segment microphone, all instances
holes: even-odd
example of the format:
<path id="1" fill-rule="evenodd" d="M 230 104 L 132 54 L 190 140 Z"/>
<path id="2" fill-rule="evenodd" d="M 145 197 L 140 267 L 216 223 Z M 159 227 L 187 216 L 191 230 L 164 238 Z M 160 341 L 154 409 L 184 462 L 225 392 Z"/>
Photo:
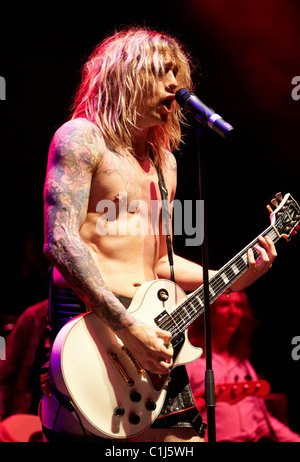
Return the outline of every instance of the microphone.
<path id="1" fill-rule="evenodd" d="M 228 123 L 223 120 L 221 116 L 208 107 L 191 91 L 184 88 L 177 91 L 175 95 L 175 98 L 178 104 L 184 109 L 194 115 L 197 121 L 205 125 L 207 125 L 213 130 L 225 138 L 235 129 Z"/>

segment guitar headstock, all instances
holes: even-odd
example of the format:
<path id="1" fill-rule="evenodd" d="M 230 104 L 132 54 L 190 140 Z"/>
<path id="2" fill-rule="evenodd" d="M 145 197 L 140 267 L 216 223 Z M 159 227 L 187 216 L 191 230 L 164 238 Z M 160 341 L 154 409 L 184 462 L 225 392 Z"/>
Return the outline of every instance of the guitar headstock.
<path id="1" fill-rule="evenodd" d="M 279 236 L 284 238 L 289 241 L 294 234 L 300 229 L 300 208 L 298 204 L 289 193 L 283 197 L 281 193 L 277 193 L 271 203 L 273 207 L 276 207 L 274 211 L 269 204 L 267 207 L 271 214 L 270 217 L 271 223 L 274 228 Z"/>
<path id="2" fill-rule="evenodd" d="M 265 380 L 259 380 L 255 381 L 249 380 L 245 382 L 240 382 L 217 384 L 215 386 L 215 395 L 216 401 L 221 401 L 226 402 L 231 405 L 235 404 L 248 396 L 254 395 L 255 396 L 262 397 L 266 396 L 270 393 L 271 387 L 269 383 Z M 195 402 L 200 412 L 205 409 L 205 391 L 194 393 Z"/>

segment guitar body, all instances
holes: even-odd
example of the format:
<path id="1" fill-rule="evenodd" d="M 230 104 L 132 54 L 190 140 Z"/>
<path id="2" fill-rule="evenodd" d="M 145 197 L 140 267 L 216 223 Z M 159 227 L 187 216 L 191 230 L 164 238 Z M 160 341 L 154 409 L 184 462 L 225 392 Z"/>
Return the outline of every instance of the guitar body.
<path id="1" fill-rule="evenodd" d="M 59 332 L 54 342 L 51 355 L 51 372 L 57 388 L 61 393 L 69 398 L 80 417 L 85 428 L 94 434 L 106 438 L 116 438 L 120 439 L 132 437 L 142 432 L 149 427 L 159 414 L 164 403 L 168 385 L 168 375 L 161 376 L 144 371 L 124 349 L 122 343 L 107 325 L 93 311 L 72 319 Z M 165 311 L 170 314 L 178 304 L 187 299 L 186 295 L 180 287 L 168 280 L 156 280 L 142 285 L 138 290 L 128 310 L 140 321 L 150 324 L 154 324 L 154 320 L 160 313 Z M 193 361 L 202 355 L 202 349 L 193 347 L 189 342 L 185 331 L 184 340 L 175 347 L 176 357 L 173 367 Z M 166 299 L 162 301 L 162 293 Z"/>

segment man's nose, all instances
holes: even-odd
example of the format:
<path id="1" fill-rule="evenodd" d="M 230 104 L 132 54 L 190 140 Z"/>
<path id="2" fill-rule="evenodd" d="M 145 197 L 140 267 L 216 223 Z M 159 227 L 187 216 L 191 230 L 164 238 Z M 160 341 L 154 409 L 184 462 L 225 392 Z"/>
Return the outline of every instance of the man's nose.
<path id="1" fill-rule="evenodd" d="M 170 71 L 167 76 L 166 83 L 166 89 L 171 92 L 173 93 L 178 87 L 178 83 L 176 77 L 172 71 Z"/>

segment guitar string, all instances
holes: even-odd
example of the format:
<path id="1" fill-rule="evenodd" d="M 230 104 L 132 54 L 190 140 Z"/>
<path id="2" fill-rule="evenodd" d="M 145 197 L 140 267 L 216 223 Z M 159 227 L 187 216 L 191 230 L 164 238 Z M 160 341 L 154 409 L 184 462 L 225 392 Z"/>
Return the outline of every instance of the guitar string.
<path id="1" fill-rule="evenodd" d="M 199 308 L 203 305 L 198 301 L 199 297 L 201 301 L 201 294 L 199 295 L 203 286 L 201 286 L 194 295 L 193 295 L 186 300 L 173 311 L 171 318 L 163 322 L 160 326 L 162 329 L 167 330 L 176 335 L 181 333 L 182 326 L 183 327 L 187 328 L 186 322 L 189 322 L 189 324 L 204 312 L 204 307 L 199 310 Z M 255 239 L 232 260 L 224 268 L 224 273 L 230 269 L 232 272 L 231 266 L 233 262 L 238 269 L 240 274 L 230 282 L 230 286 L 241 274 L 242 269 L 243 273 L 247 268 L 247 264 L 243 261 L 243 257 L 249 249 L 258 243 L 258 239 Z M 216 296 L 218 296 L 224 291 L 226 290 L 226 285 L 220 277 L 219 272 L 214 276 L 213 276 L 209 282 L 214 291 L 217 292 L 222 288 L 222 292 Z M 268 233 L 275 243 L 279 238 L 273 227 L 269 227 L 263 234 L 267 235 Z M 184 306 L 192 305 L 192 313 L 187 310 Z M 255 257 L 259 256 L 259 252 L 255 249 L 251 249 L 254 250 Z M 174 327 L 173 320 L 175 320 L 176 328 L 174 333 L 172 327 Z"/>
<path id="2" fill-rule="evenodd" d="M 203 300 L 201 298 L 203 295 L 203 285 L 198 289 L 186 300 L 177 307 L 169 316 L 167 320 L 160 324 L 160 328 L 169 331 L 173 336 L 181 333 L 182 328 L 186 329 L 194 320 L 204 312 Z M 254 252 L 255 259 L 260 253 L 254 248 L 252 247 L 258 243 L 257 237 L 224 267 L 224 272 L 226 275 L 226 271 L 232 271 L 231 265 L 235 264 L 240 274 L 235 278 L 230 281 L 230 285 L 237 279 L 239 278 L 244 271 L 246 271 L 248 265 L 243 261 L 243 257 L 251 247 Z M 218 273 L 223 269 L 222 269 L 214 276 L 210 279 L 209 283 L 217 296 L 215 299 L 222 293 L 226 290 L 226 285 Z M 280 239 L 278 235 L 271 225 L 262 235 L 269 235 L 272 239 L 274 243 Z M 123 351 L 120 357 L 126 365 L 132 363 L 132 362 Z M 211 298 L 210 304 L 214 301 L 214 297 Z M 218 293 L 221 288 L 220 294 Z M 173 330 L 175 325 L 175 331 Z"/>
<path id="3" fill-rule="evenodd" d="M 172 336 L 180 334 L 183 328 L 185 329 L 199 316 L 204 312 L 203 302 L 201 298 L 203 294 L 203 285 L 199 289 L 180 305 L 169 315 L 168 319 L 160 324 L 160 328 L 170 332 Z M 238 269 L 240 274 L 236 279 L 247 269 L 247 265 L 243 260 L 243 255 L 245 255 L 249 248 L 253 247 L 253 245 L 257 243 L 257 239 L 252 242 L 235 257 L 224 268 L 224 272 L 231 269 L 233 262 Z M 226 285 L 220 277 L 219 272 L 214 276 L 213 276 L 209 282 L 215 293 L 222 289 L 221 293 L 226 290 Z M 124 352 L 120 357 L 120 359 L 125 359 L 128 364 L 130 360 Z M 271 229 L 272 239 L 274 240 L 278 237 L 273 228 Z M 253 250 L 258 254 L 258 253 L 254 248 Z M 193 308 L 188 309 L 189 306 Z"/>
<path id="4" fill-rule="evenodd" d="M 198 290 L 182 303 L 170 314 L 168 319 L 162 323 L 161 322 L 160 328 L 169 331 L 173 336 L 181 333 L 182 328 L 186 329 L 194 320 L 204 312 L 203 300 L 201 298 L 203 295 L 203 285 Z M 238 269 L 240 274 L 230 282 L 230 286 L 247 268 L 247 265 L 243 259 L 243 257 L 249 249 L 258 242 L 256 238 L 244 249 L 226 265 L 224 267 L 224 272 L 225 274 L 227 269 L 232 271 L 231 265 L 232 267 L 233 262 Z M 218 292 L 221 288 L 221 293 L 226 290 L 226 285 L 220 276 L 219 277 L 219 272 L 210 279 L 209 283 L 218 297 L 219 296 Z M 121 354 L 118 356 L 125 366 L 132 365 L 132 362 L 126 353 L 121 350 Z M 269 235 L 272 239 L 275 243 L 279 238 L 273 227 Z M 255 257 L 259 255 L 259 252 L 253 249 Z"/>
<path id="5" fill-rule="evenodd" d="M 178 318 L 183 319 L 185 325 L 186 318 L 188 320 L 192 318 L 196 317 L 204 311 L 202 310 L 199 312 L 198 308 L 203 306 L 203 301 L 201 304 L 201 296 L 203 291 L 200 287 L 193 296 L 190 297 L 182 304 L 177 307 L 172 314 L 172 319 L 176 319 L 176 323 L 178 326 Z M 226 285 L 223 280 L 222 282 L 219 275 L 210 280 L 210 285 L 214 292 L 218 292 L 221 287 L 223 291 L 226 290 Z M 246 266 L 243 261 L 235 265 L 239 268 L 239 274 L 242 269 L 246 271 Z M 171 326 L 173 322 L 166 321 L 160 326 L 163 328 L 167 328 Z M 192 312 L 183 306 L 186 305 L 188 308 L 189 304 L 192 308 Z M 224 268 L 224 273 L 226 273 L 226 269 L 230 268 L 229 264 L 228 268 Z M 232 279 L 231 285 L 233 281 Z"/>
<path id="6" fill-rule="evenodd" d="M 202 299 L 201 301 L 201 296 L 203 291 L 198 291 L 183 303 L 187 308 L 182 308 L 181 304 L 175 311 L 175 316 L 173 313 L 173 318 L 179 317 L 181 318 L 181 322 L 177 320 L 177 326 L 184 330 L 200 315 L 204 312 L 204 304 Z M 211 303 L 222 293 L 226 290 L 226 285 L 218 276 L 216 281 L 210 280 L 210 286 L 214 289 L 215 295 L 211 297 Z M 248 267 L 242 262 L 235 266 L 238 266 L 241 273 L 241 270 L 245 271 Z M 166 324 L 160 327 L 166 328 L 170 327 L 173 332 L 172 325 L 165 323 Z M 177 333 L 175 329 L 174 334 L 180 333 L 180 329 Z M 220 287 L 221 289 L 220 293 L 219 293 Z M 199 311 L 199 306 L 201 308 Z"/>
<path id="7" fill-rule="evenodd" d="M 199 301 L 199 296 L 201 298 L 201 287 L 196 292 L 196 293 L 174 310 L 172 314 L 171 320 L 175 319 L 176 317 L 182 320 L 178 322 L 176 319 L 176 328 L 179 324 L 179 331 L 173 333 L 177 334 L 182 332 L 182 327 L 186 329 L 191 322 L 203 313 L 204 309 L 198 310 L 202 305 Z M 259 257 L 259 253 L 253 246 L 259 243 L 256 238 L 231 261 L 224 268 L 224 273 L 229 270 L 232 270 L 231 266 L 234 262 L 240 273 L 238 277 L 233 279 L 228 286 L 230 286 L 247 268 L 247 264 L 241 260 L 250 247 L 253 249 L 255 258 Z M 209 282 L 214 291 L 218 292 L 220 288 L 222 288 L 221 292 L 214 298 L 212 297 L 211 303 L 223 292 L 226 290 L 226 283 L 224 286 L 224 281 L 222 282 L 219 275 L 222 269 L 214 276 L 213 276 Z M 274 243 L 278 241 L 281 236 L 277 232 L 273 225 L 272 225 L 260 235 L 264 236 L 268 235 L 273 239 Z M 172 332 L 172 322 L 167 320 L 160 326 Z M 185 306 L 191 305 L 193 310 L 192 315 Z M 277 225 L 282 219 L 276 222 Z M 187 321 L 185 317 L 187 314 Z"/>
<path id="8" fill-rule="evenodd" d="M 186 329 L 196 318 L 204 312 L 204 303 L 201 296 L 203 296 L 203 290 L 199 289 L 197 292 L 186 300 L 183 304 L 176 308 L 172 314 L 172 318 L 176 320 L 176 327 L 179 327 L 179 329 L 175 330 L 173 334 L 181 333 L 182 328 Z M 210 279 L 210 286 L 213 290 L 215 294 L 210 302 L 211 303 L 224 291 L 225 291 L 228 284 L 224 284 L 224 281 L 221 280 L 220 275 L 214 279 L 216 280 Z M 242 261 L 241 262 L 235 263 L 237 268 L 239 269 L 239 276 L 233 280 L 235 280 L 247 269 L 247 265 Z M 167 321 L 160 327 L 168 331 L 170 327 L 173 332 L 172 326 L 172 322 Z M 227 268 L 224 268 L 224 273 Z M 231 284 L 234 283 L 232 279 Z M 217 292 L 221 289 L 220 293 Z"/>
<path id="9" fill-rule="evenodd" d="M 196 292 L 196 293 L 174 310 L 176 316 L 174 316 L 174 312 L 170 315 L 171 321 L 163 322 L 160 327 L 172 333 L 172 335 L 181 333 L 183 327 L 185 331 L 186 329 L 194 320 L 204 312 L 203 302 L 201 299 L 202 286 Z M 245 271 L 247 268 L 247 264 L 242 260 L 242 256 L 246 249 L 245 249 L 233 259 L 236 265 L 240 271 Z M 226 288 L 226 283 L 224 287 L 224 281 L 219 284 L 220 278 L 217 274 L 210 280 L 210 284 L 217 282 L 214 286 L 214 289 L 217 293 L 220 288 L 222 288 L 221 294 Z M 130 365 L 132 367 L 132 362 L 126 353 L 123 351 L 119 358 L 123 363 L 126 366 Z M 276 232 L 274 231 L 272 239 L 276 242 L 279 238 Z M 189 311 L 183 305 L 192 306 L 193 312 Z M 229 262 L 224 268 L 224 272 L 231 267 Z M 169 328 L 175 326 L 176 330 L 174 332 Z M 182 308 L 185 312 L 182 317 Z M 250 248 L 252 243 L 247 247 Z M 175 317 L 178 319 L 174 322 Z M 257 251 L 254 252 L 259 255 Z M 239 257 L 239 261 L 235 261 L 238 259 Z M 200 305 L 201 309 L 199 310 Z M 216 299 L 219 295 L 217 295 Z"/>

